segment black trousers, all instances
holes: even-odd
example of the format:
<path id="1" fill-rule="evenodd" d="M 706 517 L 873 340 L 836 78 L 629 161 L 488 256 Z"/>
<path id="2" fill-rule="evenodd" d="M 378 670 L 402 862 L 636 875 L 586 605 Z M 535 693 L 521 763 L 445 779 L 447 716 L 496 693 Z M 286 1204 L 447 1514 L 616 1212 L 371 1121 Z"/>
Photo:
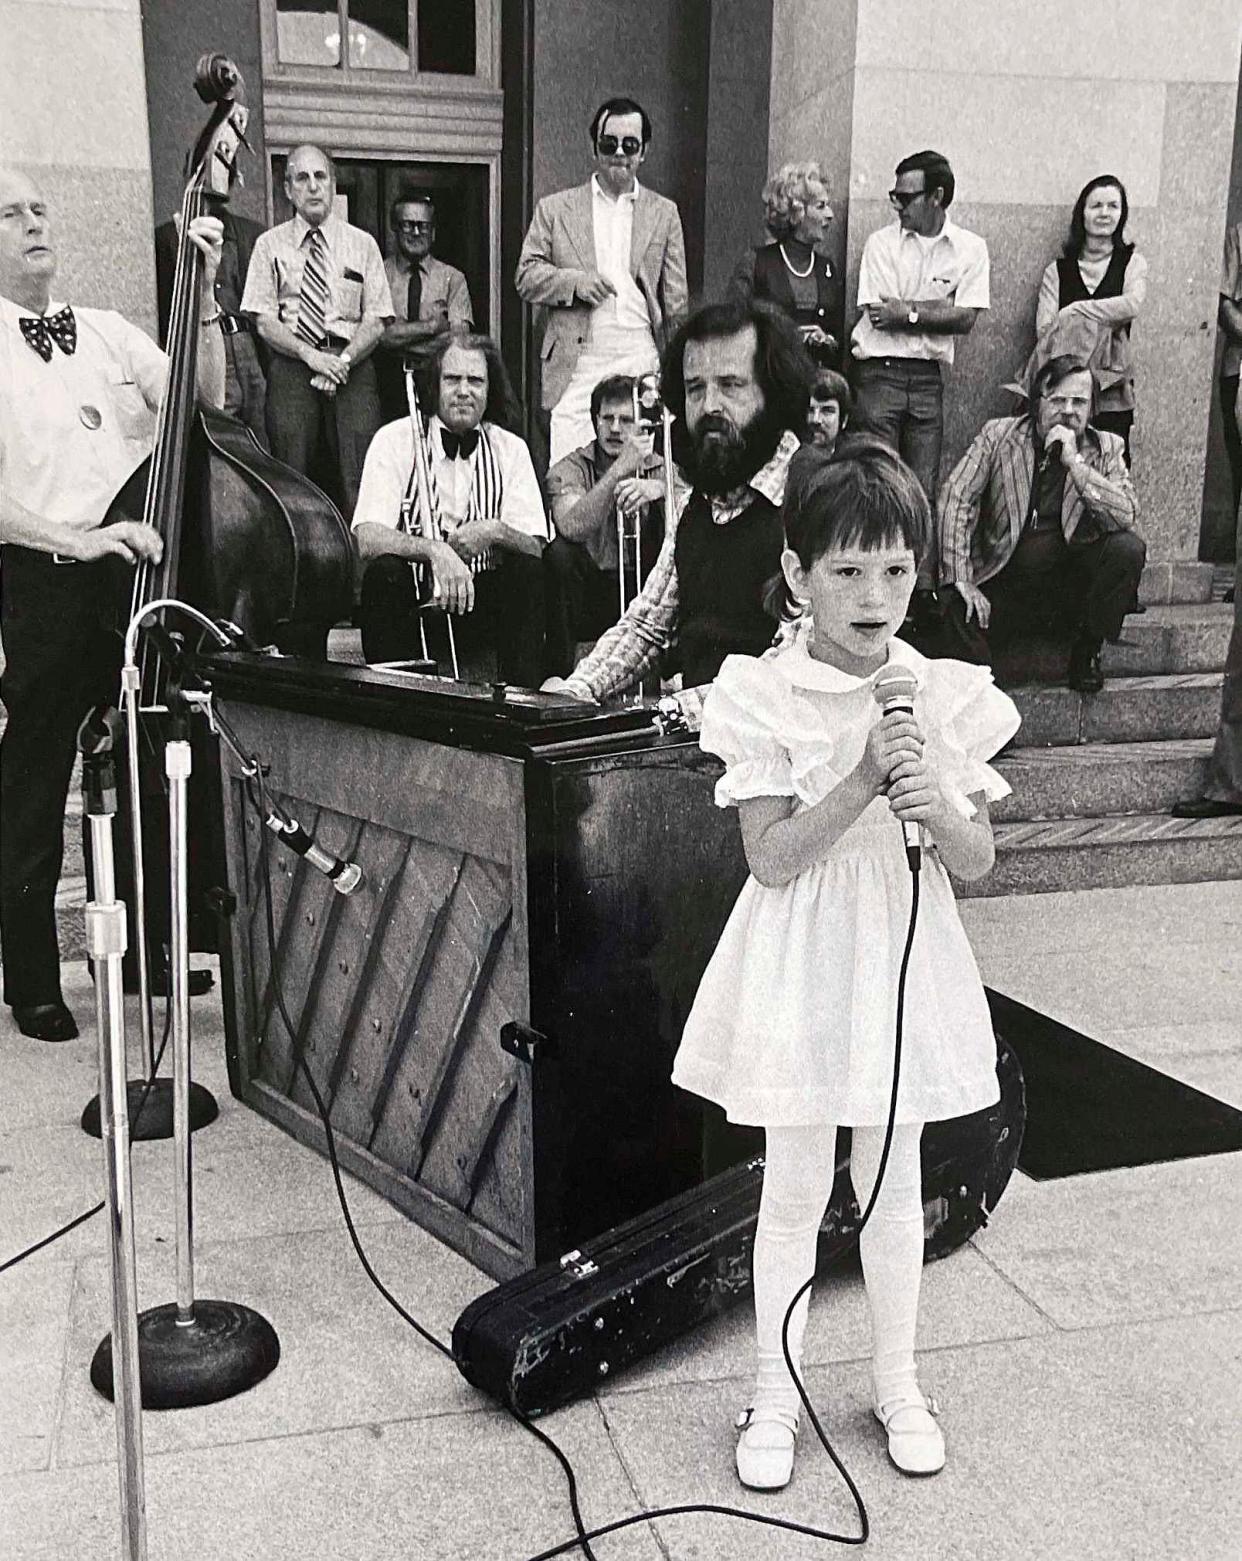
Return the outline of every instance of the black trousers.
<path id="1" fill-rule="evenodd" d="M 621 614 L 619 595 L 619 572 L 599 569 L 584 546 L 557 536 L 545 550 L 543 556 L 547 610 L 547 645 L 546 658 L 549 675 L 565 677 L 573 668 L 576 647 L 579 641 L 595 639 L 616 623 Z"/>
<path id="2" fill-rule="evenodd" d="M 1093 419 L 1093 427 L 1118 434 L 1123 440 L 1124 447 L 1123 456 L 1127 470 L 1132 466 L 1131 451 L 1131 435 L 1135 413 L 1131 410 L 1099 411 Z"/>
<path id="3" fill-rule="evenodd" d="M 63 823 L 80 722 L 96 702 L 118 698 L 121 640 L 106 623 L 105 608 L 117 602 L 117 577 L 108 563 L 56 565 L 49 555 L 6 544 L 0 564 L 0 628 L 6 660 L 0 690 L 8 720 L 0 745 L 0 939 L 3 945 L 4 998 L 10 1005 L 27 1006 L 60 1000 L 61 990 L 54 903 L 63 857 Z"/>
<path id="4" fill-rule="evenodd" d="M 1233 511 L 1236 517 L 1242 504 L 1242 438 L 1237 419 L 1240 377 L 1236 375 L 1220 377 L 1219 389 L 1222 417 L 1222 430 L 1230 467 L 1233 499 Z"/>
<path id="5" fill-rule="evenodd" d="M 374 367 L 370 357 L 352 368 L 348 381 L 330 397 L 310 387 L 311 371 L 300 361 L 272 352 L 267 379 L 266 424 L 272 455 L 318 482 L 335 500 L 348 520 L 356 503 L 366 450 L 382 421 Z"/>
<path id="6" fill-rule="evenodd" d="M 8 719 L 0 746 L 0 921 L 4 998 L 12 1006 L 31 1006 L 61 999 L 55 896 L 63 861 L 65 809 L 82 719 L 99 703 L 117 705 L 122 647 L 120 615 L 128 610 L 131 576 L 117 559 L 57 566 L 49 555 L 7 544 L 0 562 L 0 629 L 6 660 L 0 691 Z M 168 829 L 162 736 L 145 722 L 140 745 L 147 913 L 146 936 L 152 970 L 161 968 L 168 939 Z M 215 929 L 204 906 L 203 891 L 209 882 L 224 882 L 220 843 L 204 821 L 219 813 L 214 742 L 202 728 L 192 732 L 189 862 L 191 947 L 214 949 Z M 137 978 L 137 942 L 128 771 L 123 736 L 117 754 L 118 809 L 113 828 L 116 893 L 130 912 L 125 969 L 127 983 Z M 93 881 L 89 826 L 83 818 L 83 838 L 88 884 Z"/>
<path id="7" fill-rule="evenodd" d="M 980 587 L 993 606 L 987 637 L 993 647 L 1024 632 L 1066 633 L 1094 641 L 1113 640 L 1119 636 L 1126 613 L 1132 609 L 1146 557 L 1146 543 L 1133 531 L 1108 532 L 1094 541 L 1060 548 L 1051 567 L 1030 567 L 1021 548 L 1004 568 Z M 960 594 L 953 590 L 946 594 L 961 601 Z"/>
<path id="8" fill-rule="evenodd" d="M 488 682 L 494 665 L 498 678 L 516 687 L 537 688 L 544 676 L 545 604 L 543 565 L 539 557 L 502 550 L 496 567 L 475 577 L 475 607 L 471 613 L 451 618 L 463 678 Z M 413 569 L 407 560 L 384 556 L 370 560 L 363 575 L 359 616 L 364 657 L 368 663 L 416 658 L 422 656 L 421 622 L 425 619 L 429 655 L 444 668 L 450 664 L 444 613 L 420 610 Z"/>

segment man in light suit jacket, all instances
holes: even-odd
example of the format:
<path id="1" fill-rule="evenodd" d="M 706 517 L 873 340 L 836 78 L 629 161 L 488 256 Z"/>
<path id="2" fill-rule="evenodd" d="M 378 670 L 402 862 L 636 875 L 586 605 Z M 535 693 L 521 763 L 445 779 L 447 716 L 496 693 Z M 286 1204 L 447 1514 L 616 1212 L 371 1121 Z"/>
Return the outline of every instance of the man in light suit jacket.
<path id="1" fill-rule="evenodd" d="M 658 367 L 659 353 L 686 308 L 687 294 L 683 231 L 675 203 L 638 184 L 637 170 L 645 158 L 651 134 L 650 116 L 631 98 L 613 98 L 600 105 L 589 127 L 596 169 L 587 183 L 549 195 L 539 202 L 524 241 L 515 276 L 516 289 L 525 302 L 545 306 L 547 317 L 542 343 L 542 406 L 551 412 L 551 462 L 592 441 L 590 395 L 596 383 L 608 375 L 645 373 Z"/>

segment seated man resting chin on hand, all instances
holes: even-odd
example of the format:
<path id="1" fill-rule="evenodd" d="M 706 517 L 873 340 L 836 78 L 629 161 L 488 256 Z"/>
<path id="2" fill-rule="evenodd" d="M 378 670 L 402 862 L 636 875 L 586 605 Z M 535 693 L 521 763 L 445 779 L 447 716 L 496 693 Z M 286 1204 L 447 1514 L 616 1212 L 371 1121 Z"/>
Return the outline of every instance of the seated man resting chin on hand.
<path id="1" fill-rule="evenodd" d="M 1029 414 L 987 421 L 946 482 L 939 497 L 942 593 L 968 623 L 974 617 L 992 647 L 1020 632 L 1051 632 L 1071 639 L 1068 686 L 1087 694 L 1103 687 L 1100 659 L 1103 641 L 1116 639 L 1135 599 L 1147 547 L 1137 530 L 1138 506 L 1119 435 L 1094 429 L 1089 421 L 1094 403 L 1092 373 L 1082 361 L 1064 356 L 1050 359 L 1035 377 Z"/>

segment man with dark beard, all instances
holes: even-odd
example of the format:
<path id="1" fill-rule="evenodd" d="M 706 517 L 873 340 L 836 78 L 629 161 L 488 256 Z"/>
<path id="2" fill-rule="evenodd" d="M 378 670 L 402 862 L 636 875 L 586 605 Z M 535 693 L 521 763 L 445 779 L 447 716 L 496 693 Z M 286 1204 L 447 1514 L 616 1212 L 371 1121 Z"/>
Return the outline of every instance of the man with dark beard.
<path id="1" fill-rule="evenodd" d="M 783 543 L 780 511 L 789 460 L 798 451 L 814 369 L 790 320 L 768 304 L 752 301 L 706 305 L 687 319 L 668 344 L 662 363 L 662 392 L 674 419 L 674 455 L 690 487 L 641 594 L 566 680 L 550 679 L 542 687 L 599 703 L 635 685 L 672 645 L 686 689 L 712 681 L 727 654 L 761 654 L 772 641 L 776 625 L 763 606 L 764 588 L 777 572 Z"/>

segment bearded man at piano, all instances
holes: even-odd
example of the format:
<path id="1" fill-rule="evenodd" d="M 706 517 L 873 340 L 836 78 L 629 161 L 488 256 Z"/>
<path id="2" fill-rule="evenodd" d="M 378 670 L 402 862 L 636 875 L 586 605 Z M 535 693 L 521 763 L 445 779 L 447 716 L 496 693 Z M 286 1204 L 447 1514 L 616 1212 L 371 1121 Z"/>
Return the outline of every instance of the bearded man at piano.
<path id="1" fill-rule="evenodd" d="M 382 662 L 429 657 L 444 666 L 448 661 L 447 634 L 451 622 L 463 678 L 535 688 L 543 675 L 545 627 L 542 552 L 550 536 L 541 493 L 526 443 L 515 432 L 516 406 L 496 343 L 488 336 L 456 332 L 440 339 L 420 375 L 420 405 L 428 415 L 423 439 L 430 493 L 430 517 L 419 502 L 413 423 L 408 416 L 381 427 L 368 450 L 352 524 L 364 570 L 359 617 L 365 660 Z"/>
<path id="2" fill-rule="evenodd" d="M 32 180 L 14 169 L 0 168 L 0 632 L 5 658 L 0 690 L 8 721 L 0 744 L 0 931 L 5 999 L 22 1034 L 48 1041 L 72 1040 L 78 1030 L 61 992 L 54 900 L 63 856 L 63 823 L 79 724 L 95 704 L 118 699 L 121 643 L 110 621 L 117 595 L 114 556 L 129 564 L 161 556 L 161 537 L 155 529 L 132 521 L 106 523 L 111 500 L 150 452 L 169 361 L 150 336 L 113 311 L 68 307 L 54 291 L 57 257 L 47 202 Z M 197 371 L 199 397 L 214 408 L 224 404 L 225 358 L 213 288 L 223 242 L 220 220 L 201 216 L 190 224 L 189 237 L 203 255 Z"/>

